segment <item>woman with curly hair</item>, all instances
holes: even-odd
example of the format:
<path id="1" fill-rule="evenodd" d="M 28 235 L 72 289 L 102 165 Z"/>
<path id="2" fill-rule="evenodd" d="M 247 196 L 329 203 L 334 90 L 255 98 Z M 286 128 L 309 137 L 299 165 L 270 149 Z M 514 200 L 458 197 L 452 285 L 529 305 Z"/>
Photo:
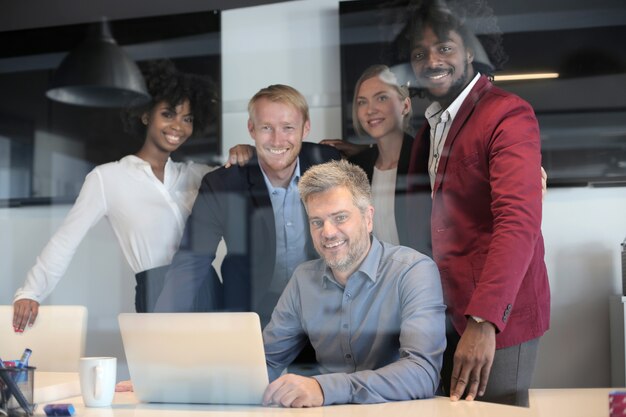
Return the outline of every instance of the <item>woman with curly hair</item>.
<path id="1" fill-rule="evenodd" d="M 213 92 L 208 80 L 192 75 L 178 72 L 170 61 L 157 61 L 149 64 L 145 74 L 146 83 L 153 100 L 144 106 L 126 109 L 122 114 L 126 131 L 142 139 L 144 143 L 135 154 L 126 156 L 118 161 L 97 166 L 87 176 L 74 205 L 57 231 L 48 243 L 28 273 L 24 285 L 15 293 L 13 326 L 17 333 L 35 322 L 40 302 L 50 294 L 65 272 L 78 246 L 90 229 L 105 216 L 116 235 L 124 256 L 137 278 L 135 305 L 137 312 L 149 311 L 154 294 L 160 292 L 160 283 L 146 277 L 143 271 L 169 264 L 179 245 L 186 219 L 190 213 L 202 177 L 212 169 L 206 165 L 171 161 L 170 155 L 195 133 L 201 133 L 209 121 Z"/>

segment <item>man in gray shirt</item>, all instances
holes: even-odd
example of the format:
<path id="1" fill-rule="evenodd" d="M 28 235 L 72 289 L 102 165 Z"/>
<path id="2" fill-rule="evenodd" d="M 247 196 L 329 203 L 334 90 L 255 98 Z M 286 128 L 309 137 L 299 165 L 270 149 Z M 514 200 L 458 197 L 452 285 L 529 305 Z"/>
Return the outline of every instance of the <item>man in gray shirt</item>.
<path id="1" fill-rule="evenodd" d="M 432 397 L 439 385 L 443 351 L 445 347 L 445 309 L 438 269 L 431 259 L 410 248 L 383 243 L 371 236 L 373 212 L 369 182 L 363 170 L 345 161 L 335 161 L 312 167 L 301 177 L 298 187 L 307 212 L 313 244 L 322 259 L 306 262 L 297 267 L 278 303 L 263 333 L 270 382 L 263 399 L 265 405 L 275 404 L 290 407 L 305 407 L 344 403 L 371 403 Z M 280 375 L 296 356 L 308 338 L 314 347 L 321 375 L 307 377 L 291 374 Z"/>

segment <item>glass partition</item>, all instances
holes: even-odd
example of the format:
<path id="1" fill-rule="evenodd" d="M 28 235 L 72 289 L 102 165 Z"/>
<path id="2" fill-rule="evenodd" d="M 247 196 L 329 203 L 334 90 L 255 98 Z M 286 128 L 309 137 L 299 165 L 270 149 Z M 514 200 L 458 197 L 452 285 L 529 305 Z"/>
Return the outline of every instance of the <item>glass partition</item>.
<path id="1" fill-rule="evenodd" d="M 45 95 L 53 73 L 66 53 L 82 42 L 90 29 L 90 23 L 65 26 L 5 32 L 0 32 L 0 39 L 7 47 L 0 52 L 0 88 L 3 92 L 3 99 L 0 105 L 0 146 L 3 151 L 0 157 L 0 204 L 9 206 L 58 202 L 71 202 L 77 195 L 85 176 L 94 166 L 119 159 L 138 150 L 142 144 L 123 130 L 120 108 L 93 108 L 70 105 L 49 100 Z M 174 154 L 174 159 L 181 160 L 193 159 L 199 162 L 214 163 L 221 150 L 221 107 L 218 99 L 221 95 L 221 48 L 220 13 L 215 11 L 110 21 L 111 32 L 118 44 L 142 67 L 147 60 L 170 58 L 180 71 L 208 76 L 216 86 L 214 114 L 208 128 Z"/>
<path id="2" fill-rule="evenodd" d="M 626 135 L 626 7 L 623 0 L 493 0 L 489 2 L 498 20 L 507 58 L 497 70 L 495 84 L 531 102 L 540 123 L 543 165 L 548 173 L 548 193 L 543 202 L 543 229 L 546 245 L 546 262 L 553 294 L 554 325 L 543 341 L 537 383 L 540 387 L 607 386 L 609 369 L 607 327 L 605 296 L 616 291 L 615 256 L 625 230 Z M 409 87 L 413 111 L 407 134 L 412 136 L 423 123 L 427 101 L 419 97 L 404 45 L 407 0 L 379 1 L 298 0 L 219 11 L 196 11 L 199 5 L 180 0 L 174 14 L 166 14 L 161 3 L 149 6 L 160 14 L 109 21 L 116 41 L 142 66 L 154 58 L 170 58 L 180 70 L 211 77 L 216 86 L 215 118 L 206 131 L 184 144 L 172 157 L 178 161 L 194 161 L 216 166 L 224 162 L 230 146 L 240 143 L 253 145 L 248 128 L 248 100 L 262 88 L 278 83 L 291 85 L 303 94 L 309 105 L 312 128 L 306 142 L 334 139 L 369 145 L 375 141 L 356 133 L 352 116 L 352 102 L 356 80 L 367 66 L 383 63 L 394 69 L 401 83 Z M 53 73 L 65 54 L 84 39 L 88 23 L 0 32 L 0 198 L 0 304 L 9 304 L 51 237 L 64 221 L 88 173 L 97 165 L 114 161 L 137 151 L 141 144 L 123 131 L 119 109 L 88 109 L 51 102 L 44 95 Z M 106 220 L 94 225 L 83 239 L 54 291 L 44 300 L 44 304 L 86 304 L 90 309 L 87 354 L 119 357 L 119 380 L 128 376 L 117 320 L 118 313 L 134 311 L 136 272 L 119 246 L 119 237 Z M 273 213 L 269 194 L 261 211 L 248 210 L 237 187 L 232 187 L 232 209 L 222 213 L 236 238 L 218 248 L 214 265 L 217 274 L 229 270 L 246 280 L 248 276 L 260 277 L 252 286 L 272 288 L 272 299 L 258 301 L 269 316 L 286 281 L 272 281 L 277 231 L 270 220 Z M 409 213 L 421 239 L 430 243 L 429 211 L 432 202 L 430 192 L 419 200 L 398 202 L 403 209 L 414 203 L 426 204 Z M 572 366 L 570 358 L 558 353 L 570 348 L 576 358 L 595 357 L 587 366 Z M 508 80 L 499 76 L 540 73 L 558 74 L 551 78 Z M 164 225 L 151 219 L 155 207 L 145 209 L 145 223 L 156 228 Z M 299 223 L 309 237 L 306 213 L 301 209 Z M 231 279 L 234 296 L 241 296 L 243 285 Z M 477 42 L 486 42 L 490 32 L 478 31 Z M 156 248 L 163 244 L 163 233 L 150 241 Z M 196 195 L 192 192 L 184 197 L 190 210 Z M 255 264 L 246 263 L 245 256 L 256 250 Z M 308 240 L 306 258 L 317 257 Z M 177 249 L 178 240 L 167 248 L 171 256 Z M 181 231 L 188 211 L 183 211 Z M 177 13 L 188 6 L 189 13 Z M 208 235 L 200 228 L 198 236 Z M 256 265 L 269 265 L 269 271 Z"/>
<path id="3" fill-rule="evenodd" d="M 549 174 L 548 186 L 626 185 L 626 49 L 620 43 L 626 36 L 626 19 L 623 8 L 615 2 L 606 2 L 593 6 L 575 3 L 560 8 L 555 2 L 519 5 L 493 0 L 491 6 L 501 29 L 502 43 L 505 55 L 495 71 L 495 84 L 524 98 L 533 106 L 540 122 L 544 166 Z M 405 0 L 383 1 L 362 0 L 340 2 L 340 17 L 343 138 L 355 142 L 367 142 L 367 138 L 358 137 L 353 129 L 352 102 L 356 80 L 369 65 L 384 64 L 392 68 L 403 85 L 415 86 L 415 81 L 408 60 L 406 45 L 407 6 L 410 2 Z M 414 96 L 412 132 L 422 123 L 427 101 Z M 493 34 L 480 19 L 473 16 L 477 39 L 487 47 Z M 530 74 L 543 74 L 555 78 L 523 79 Z M 522 75 L 522 79 L 511 81 L 502 76 Z"/>

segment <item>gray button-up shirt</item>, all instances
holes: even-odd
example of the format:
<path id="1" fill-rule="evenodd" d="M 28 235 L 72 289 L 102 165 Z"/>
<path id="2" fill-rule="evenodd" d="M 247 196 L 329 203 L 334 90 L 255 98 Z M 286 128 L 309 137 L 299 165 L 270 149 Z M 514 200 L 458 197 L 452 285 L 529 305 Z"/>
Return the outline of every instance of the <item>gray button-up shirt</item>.
<path id="1" fill-rule="evenodd" d="M 323 260 L 306 261 L 296 269 L 277 305 L 263 334 L 270 381 L 276 379 L 302 348 L 308 336 L 315 350 L 322 375 L 314 377 L 322 387 L 325 405 L 340 403 L 370 403 L 432 397 L 438 385 L 443 353 L 445 346 L 445 309 L 438 269 L 431 259 L 410 248 L 383 243 L 372 237 L 371 249 L 359 268 L 349 277 L 345 288 L 337 282 Z"/>

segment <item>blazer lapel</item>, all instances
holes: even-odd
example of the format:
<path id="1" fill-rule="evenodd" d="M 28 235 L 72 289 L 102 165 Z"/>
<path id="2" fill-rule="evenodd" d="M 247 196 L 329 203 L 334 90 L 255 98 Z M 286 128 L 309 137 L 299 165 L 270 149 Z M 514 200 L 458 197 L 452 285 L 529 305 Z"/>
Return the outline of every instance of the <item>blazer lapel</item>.
<path id="1" fill-rule="evenodd" d="M 248 171 L 248 184 L 251 200 L 253 203 L 253 207 L 258 208 L 260 207 L 271 206 L 271 201 L 269 195 L 269 190 L 268 190 L 260 167 L 257 161 L 254 163 L 250 162 L 250 168 Z"/>
<path id="2" fill-rule="evenodd" d="M 248 224 L 251 225 L 252 221 L 259 222 L 265 233 L 267 245 L 274 253 L 273 260 L 275 257 L 276 239 L 275 223 L 271 201 L 265 180 L 257 160 L 249 164 L 250 168 L 248 171 L 248 188 L 250 200 L 252 204 L 251 210 L 249 214 Z"/>
<path id="3" fill-rule="evenodd" d="M 428 169 L 428 164 L 430 149 L 429 128 L 428 123 L 424 123 L 414 139 L 410 154 L 410 161 L 408 169 L 407 182 L 407 189 L 411 192 L 431 191 Z"/>
<path id="4" fill-rule="evenodd" d="M 413 144 L 414 138 L 405 133 L 403 141 L 397 168 L 396 190 L 402 190 L 406 191 L 406 181 L 405 176 L 409 173 L 410 157 Z"/>
<path id="5" fill-rule="evenodd" d="M 454 143 L 457 139 L 459 133 L 474 109 L 476 104 L 482 95 L 490 86 L 489 80 L 483 75 L 470 92 L 462 104 L 457 114 L 454 119 L 445 141 L 433 188 L 433 195 L 437 192 L 442 183 L 446 173 L 450 154 L 452 150 Z"/>

